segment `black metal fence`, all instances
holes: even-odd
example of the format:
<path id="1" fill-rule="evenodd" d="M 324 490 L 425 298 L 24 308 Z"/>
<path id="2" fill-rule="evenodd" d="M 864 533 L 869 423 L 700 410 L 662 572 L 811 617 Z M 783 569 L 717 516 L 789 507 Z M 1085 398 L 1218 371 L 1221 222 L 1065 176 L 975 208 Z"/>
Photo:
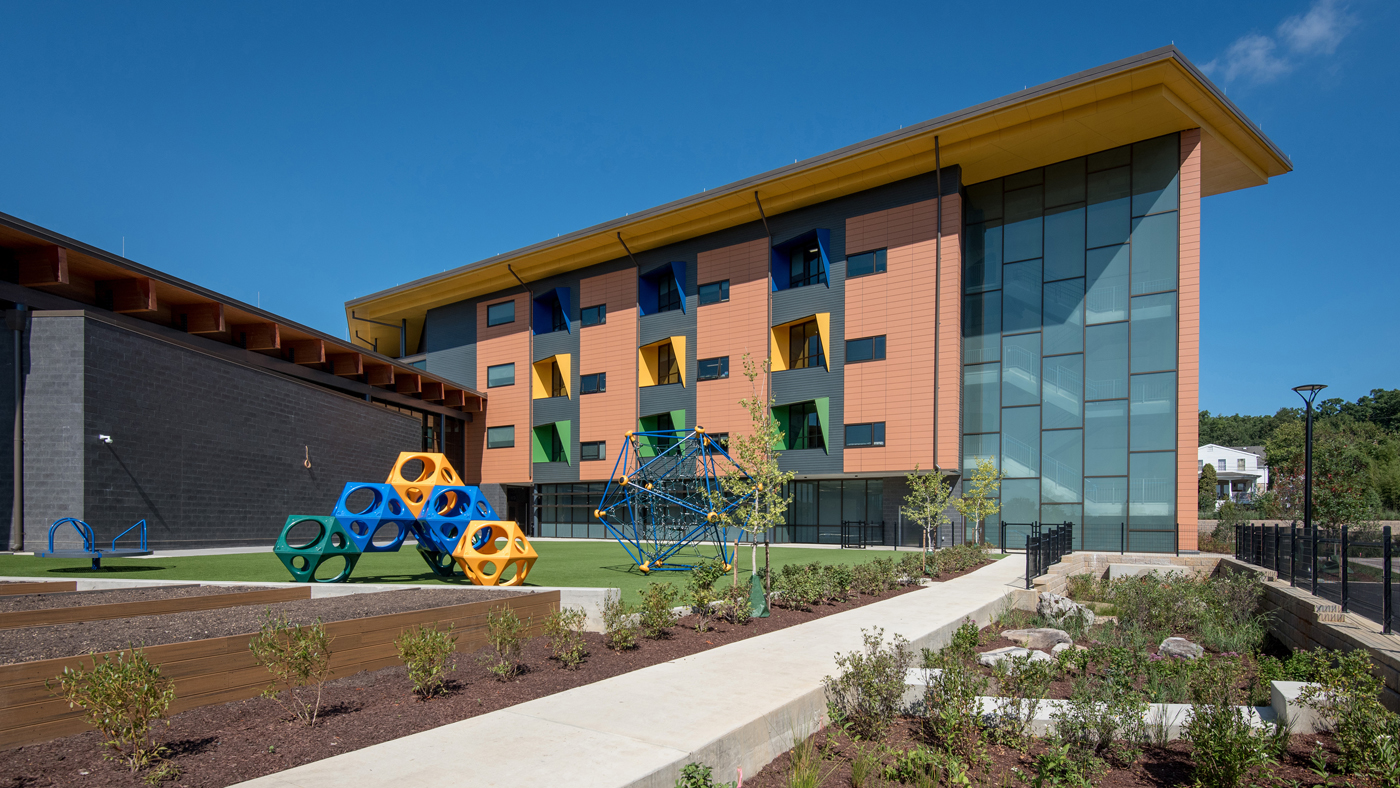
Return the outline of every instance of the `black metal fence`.
<path id="1" fill-rule="evenodd" d="M 1276 571 L 1280 579 L 1287 579 L 1293 587 L 1304 587 L 1313 594 L 1340 604 L 1342 612 L 1354 612 L 1381 624 L 1383 633 L 1391 634 L 1395 590 L 1392 583 L 1393 541 L 1391 527 L 1343 526 L 1338 528 L 1302 527 L 1295 522 L 1287 526 L 1247 523 L 1235 525 L 1235 557 L 1244 562 Z"/>
<path id="2" fill-rule="evenodd" d="M 1090 552 L 1146 552 L 1179 554 L 1179 530 L 1175 526 L 1170 529 L 1130 529 L 1125 521 L 1117 524 L 1093 524 L 1075 525 L 1072 539 L 1075 550 Z M 1037 523 L 1000 522 L 993 526 L 988 526 L 987 540 L 1004 551 L 1022 549 L 1025 540 Z"/>
<path id="3" fill-rule="evenodd" d="M 884 545 L 884 521 L 875 523 L 860 521 L 843 521 L 841 527 L 841 548 L 856 548 L 863 549 L 870 545 Z"/>
<path id="4" fill-rule="evenodd" d="M 1033 579 L 1046 573 L 1049 567 L 1059 562 L 1063 556 L 1073 552 L 1073 523 L 1065 522 L 1061 524 L 1043 528 L 1040 523 L 1033 523 L 1031 531 L 1025 538 L 1026 568 L 1026 586 L 1028 590 L 1033 587 Z"/>

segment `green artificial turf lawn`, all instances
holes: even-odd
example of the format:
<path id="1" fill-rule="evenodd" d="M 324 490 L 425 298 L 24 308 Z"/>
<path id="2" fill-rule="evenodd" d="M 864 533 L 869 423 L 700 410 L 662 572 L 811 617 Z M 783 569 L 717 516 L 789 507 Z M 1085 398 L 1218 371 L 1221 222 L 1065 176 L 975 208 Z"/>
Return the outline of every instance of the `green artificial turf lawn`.
<path id="1" fill-rule="evenodd" d="M 86 559 L 47 559 L 30 556 L 0 555 L 0 576 L 20 576 L 50 579 L 120 578 L 207 581 L 291 581 L 291 577 L 275 555 L 269 552 L 225 555 L 113 559 L 104 560 L 102 569 L 94 573 Z M 539 555 L 526 585 L 553 586 L 616 587 L 630 598 L 651 581 L 684 583 L 688 572 L 655 572 L 644 576 L 635 568 L 621 546 L 612 541 L 536 541 L 531 543 Z M 430 573 L 414 547 L 408 546 L 396 553 L 369 553 L 362 555 L 349 582 L 372 583 L 436 583 L 467 585 L 465 579 L 442 581 Z M 812 562 L 856 564 L 882 557 L 901 557 L 891 551 L 818 549 L 794 547 L 771 547 L 770 560 L 775 571 L 787 564 Z M 746 545 L 741 546 L 737 562 L 741 581 L 748 581 L 751 549 Z M 763 566 L 763 549 L 758 547 L 758 566 Z"/>

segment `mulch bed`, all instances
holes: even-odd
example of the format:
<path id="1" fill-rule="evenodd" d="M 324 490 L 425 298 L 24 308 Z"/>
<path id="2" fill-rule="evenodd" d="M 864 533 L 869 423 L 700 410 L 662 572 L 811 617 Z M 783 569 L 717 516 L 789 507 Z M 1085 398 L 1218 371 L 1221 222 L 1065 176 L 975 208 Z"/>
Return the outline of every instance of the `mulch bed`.
<path id="1" fill-rule="evenodd" d="M 29 594 L 0 597 L 0 612 L 8 612 L 75 607 L 132 602 L 137 602 L 267 590 L 267 587 L 246 586 L 202 586 L 192 584 L 184 585 L 81 591 L 65 591 Z"/>
<path id="2" fill-rule="evenodd" d="M 7 630 L 0 630 L 0 664 L 30 661 L 123 649 L 129 645 L 150 646 L 258 632 L 268 610 L 285 616 L 293 624 L 309 624 L 318 618 L 325 623 L 344 620 L 475 602 L 528 592 L 528 588 L 517 590 L 488 588 L 433 590 L 411 589 L 366 593 L 278 603 Z"/>
<path id="3" fill-rule="evenodd" d="M 161 727 L 155 735 L 173 751 L 172 761 L 183 773 L 167 786 L 217 788 L 483 714 L 646 667 L 889 599 L 917 589 L 915 585 L 872 597 L 858 597 L 839 604 L 814 606 L 809 612 L 773 608 L 771 617 L 740 626 L 715 621 L 711 631 L 696 633 L 693 618 L 684 617 L 668 639 L 640 639 L 638 649 L 619 653 L 606 649 L 600 634 L 585 633 L 590 657 L 576 670 L 566 670 L 550 658 L 545 638 L 529 640 L 523 655 L 524 673 L 508 682 L 497 681 L 473 655 L 458 654 L 449 695 L 422 702 L 412 698 L 404 667 L 398 666 L 342 678 L 327 684 L 322 717 L 313 730 L 296 721 L 276 701 L 260 698 L 191 710 L 174 716 L 168 729 Z M 73 785 L 136 788 L 143 783 L 123 768 L 102 759 L 99 734 L 91 732 L 0 752 L 0 788 L 38 788 Z M 461 592 L 388 592 L 362 596 L 383 597 L 392 594 Z"/>
<path id="4" fill-rule="evenodd" d="M 1193 761 L 1189 742 L 1177 740 L 1164 747 L 1146 747 L 1138 761 L 1128 765 L 1116 765 L 1093 781 L 1096 788 L 1161 788 L 1192 785 Z M 1334 763 L 1338 754 L 1330 735 L 1299 734 L 1292 736 L 1287 754 L 1264 772 L 1274 779 L 1258 779 L 1246 784 L 1303 786 L 1326 785 L 1330 782 L 1312 771 L 1311 760 L 1315 747 L 1322 747 Z M 991 768 L 969 775 L 973 785 L 1020 788 L 1034 784 L 1034 758 L 1046 749 L 1044 743 L 1036 741 L 1024 752 L 1002 745 L 988 745 Z M 848 788 L 851 784 L 851 762 L 861 746 L 868 749 L 873 746 L 870 742 L 855 743 L 839 729 L 829 728 L 816 734 L 819 750 L 822 754 L 822 779 L 817 785 L 821 788 Z M 744 788 L 787 788 L 791 752 L 780 755 L 757 775 L 745 777 Z M 917 720 L 900 720 L 882 740 L 882 744 L 897 750 L 911 750 L 923 742 Z M 1369 788 L 1377 784 L 1364 778 L 1347 777 L 1344 784 L 1357 788 Z M 873 786 L 896 786 L 901 783 L 877 779 Z M 736 779 L 734 775 L 714 775 L 718 783 Z M 1341 785 L 1344 781 L 1334 776 L 1332 784 Z"/>

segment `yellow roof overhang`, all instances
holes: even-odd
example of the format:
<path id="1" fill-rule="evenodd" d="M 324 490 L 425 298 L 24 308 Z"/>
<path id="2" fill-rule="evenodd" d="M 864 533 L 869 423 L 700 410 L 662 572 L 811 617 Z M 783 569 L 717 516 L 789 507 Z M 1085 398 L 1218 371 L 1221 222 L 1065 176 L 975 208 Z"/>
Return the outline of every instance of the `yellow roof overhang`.
<path id="1" fill-rule="evenodd" d="M 633 252 L 655 248 L 760 219 L 755 193 L 770 216 L 935 170 L 935 136 L 943 166 L 960 165 L 966 185 L 1188 128 L 1202 128 L 1202 194 L 1206 196 L 1266 184 L 1269 178 L 1292 171 L 1291 161 L 1175 47 L 1167 47 L 1076 74 L 690 197 L 346 302 L 346 315 L 353 330 L 368 338 L 382 334 L 381 347 L 394 347 L 398 331 L 352 319 L 351 315 L 385 321 L 409 320 L 410 343 L 420 336 L 426 310 L 518 285 L 516 275 L 527 282 L 626 256 L 619 233 Z"/>

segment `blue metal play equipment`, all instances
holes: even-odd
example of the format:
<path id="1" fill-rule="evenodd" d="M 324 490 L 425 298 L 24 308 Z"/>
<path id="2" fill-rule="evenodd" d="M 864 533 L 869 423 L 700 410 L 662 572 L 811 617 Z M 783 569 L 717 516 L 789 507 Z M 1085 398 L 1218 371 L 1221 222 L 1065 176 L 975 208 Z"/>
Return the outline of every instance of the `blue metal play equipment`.
<path id="1" fill-rule="evenodd" d="M 714 559 L 728 570 L 733 560 L 733 547 L 727 543 L 719 522 L 722 515 L 743 506 L 753 495 L 734 496 L 725 494 L 719 478 L 736 474 L 747 477 L 747 473 L 703 427 L 692 430 L 662 430 L 629 432 L 599 505 L 593 513 L 621 545 L 641 572 L 690 570 L 697 560 Z"/>
<path id="2" fill-rule="evenodd" d="M 57 520 L 50 527 L 48 533 L 48 550 L 35 552 L 36 557 L 55 558 L 91 558 L 91 569 L 101 569 L 100 562 L 103 557 L 129 557 L 151 555 L 151 551 L 147 549 L 147 527 L 146 520 L 142 519 L 125 530 L 112 540 L 110 547 L 99 547 L 92 526 L 81 520 L 69 517 Z M 55 548 L 55 535 L 64 524 L 70 526 L 76 530 L 82 541 L 82 548 Z M 139 548 L 117 548 L 117 541 L 138 528 Z"/>

